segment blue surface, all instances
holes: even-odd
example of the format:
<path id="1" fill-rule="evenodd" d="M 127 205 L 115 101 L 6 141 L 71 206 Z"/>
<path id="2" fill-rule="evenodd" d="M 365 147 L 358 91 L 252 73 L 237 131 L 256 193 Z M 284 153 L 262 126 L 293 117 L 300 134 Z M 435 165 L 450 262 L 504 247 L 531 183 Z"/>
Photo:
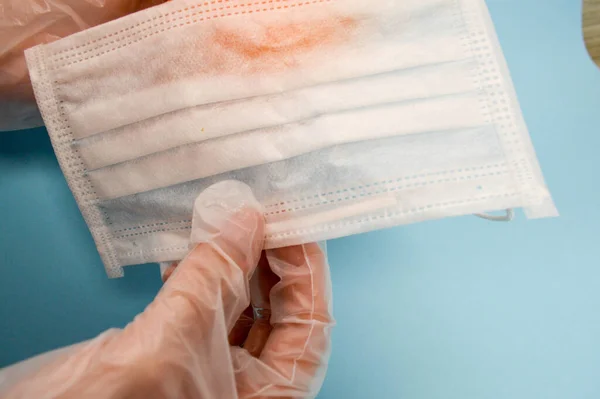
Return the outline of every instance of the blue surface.
<path id="1" fill-rule="evenodd" d="M 600 265 L 598 250 L 598 229 L 600 225 L 600 191 L 597 173 L 600 169 L 600 70 L 589 60 L 581 36 L 581 6 L 579 0 L 488 0 L 544 172 L 562 215 L 559 219 L 492 224 L 469 217 L 420 224 L 333 241 L 329 244 L 338 325 L 334 337 L 334 354 L 321 398 L 568 399 L 600 398 Z M 0 367 L 50 349 L 94 336 L 106 328 L 124 325 L 152 299 L 160 286 L 157 266 L 127 268 L 124 280 L 107 280 L 87 229 L 59 169 L 44 129 L 0 135 L 0 352 Z"/>

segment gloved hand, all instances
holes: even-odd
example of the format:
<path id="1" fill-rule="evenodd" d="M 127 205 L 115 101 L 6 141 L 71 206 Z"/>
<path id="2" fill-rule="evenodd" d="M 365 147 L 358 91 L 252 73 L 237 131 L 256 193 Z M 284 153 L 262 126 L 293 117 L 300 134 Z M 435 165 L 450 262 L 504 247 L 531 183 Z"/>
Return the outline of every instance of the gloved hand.
<path id="1" fill-rule="evenodd" d="M 195 204 L 191 242 L 196 245 L 184 260 L 165 274 L 167 281 L 152 304 L 122 331 L 112 330 L 89 342 L 81 344 L 13 387 L 6 397 L 13 398 L 213 398 L 314 397 L 322 385 L 329 355 L 332 320 L 329 272 L 325 257 L 317 243 L 268 251 L 261 258 L 264 233 L 264 220 L 259 206 L 248 187 L 239 182 L 223 182 L 211 187 L 199 196 Z M 251 313 L 244 312 L 252 300 L 258 321 L 253 324 Z"/>
<path id="2" fill-rule="evenodd" d="M 166 0 L 2 0 L 0 7 L 0 131 L 23 129 L 43 125 L 35 100 L 24 57 L 24 50 L 38 44 L 47 43 L 93 26 L 98 25 L 151 6 L 162 3 Z"/>

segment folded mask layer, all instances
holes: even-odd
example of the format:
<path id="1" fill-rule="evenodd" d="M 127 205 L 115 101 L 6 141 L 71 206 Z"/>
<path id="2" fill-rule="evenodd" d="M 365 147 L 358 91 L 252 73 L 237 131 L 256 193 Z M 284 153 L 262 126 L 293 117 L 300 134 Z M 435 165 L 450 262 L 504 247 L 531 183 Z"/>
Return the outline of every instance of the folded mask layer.
<path id="1" fill-rule="evenodd" d="M 529 218 L 557 215 L 539 167 L 488 12 L 482 0 L 266 0 L 256 1 L 222 0 L 205 1 L 181 0 L 159 6 L 27 51 L 27 60 L 37 100 L 63 171 L 93 235 L 110 277 L 120 276 L 124 265 L 178 259 L 186 253 L 194 199 L 203 189 L 216 182 L 234 179 L 247 183 L 265 207 L 268 248 L 333 238 L 405 223 L 522 206 Z"/>

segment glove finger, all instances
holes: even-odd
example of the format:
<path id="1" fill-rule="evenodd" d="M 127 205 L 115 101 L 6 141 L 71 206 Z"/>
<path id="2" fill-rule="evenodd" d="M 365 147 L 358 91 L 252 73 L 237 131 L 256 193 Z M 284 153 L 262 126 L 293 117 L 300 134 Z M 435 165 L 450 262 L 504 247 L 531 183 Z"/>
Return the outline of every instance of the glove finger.
<path id="1" fill-rule="evenodd" d="M 105 353 L 116 354 L 134 367 L 128 367 L 129 382 L 125 385 L 131 390 L 142 385 L 150 388 L 142 392 L 153 392 L 154 397 L 213 397 L 218 392 L 233 392 L 235 388 L 234 374 L 229 358 L 222 355 L 229 352 L 228 334 L 243 311 L 250 304 L 249 279 L 261 254 L 264 236 L 264 220 L 259 206 L 248 187 L 238 182 L 224 182 L 211 187 L 201 194 L 195 202 L 192 226 L 192 243 L 197 245 L 178 265 L 155 299 L 142 314 L 124 329 L 118 340 L 106 345 Z"/>
<path id="2" fill-rule="evenodd" d="M 331 283 L 327 259 L 318 245 L 315 243 L 267 251 L 271 268 L 281 278 L 281 282 L 274 287 L 271 293 L 272 313 L 271 323 L 275 327 L 260 358 L 296 384 L 310 389 L 311 384 L 320 388 L 329 357 L 331 328 L 334 324 L 332 313 Z"/>
<path id="3" fill-rule="evenodd" d="M 232 351 L 232 357 L 236 374 L 236 384 L 241 397 L 251 397 L 256 391 L 265 396 L 313 396 L 319 391 L 324 378 L 330 351 L 330 333 L 334 324 L 331 307 L 331 285 L 328 265 L 323 253 L 317 243 L 266 251 L 272 269 L 282 280 L 271 290 L 271 322 L 273 329 L 258 361 L 250 359 L 248 352 L 236 350 Z"/>
<path id="4" fill-rule="evenodd" d="M 148 319 L 156 320 L 179 331 L 188 330 L 190 337 L 195 336 L 200 339 L 202 329 L 210 329 L 215 322 L 213 319 L 217 313 L 224 314 L 228 333 L 250 301 L 248 281 L 253 272 L 260 257 L 264 236 L 264 221 L 260 206 L 247 186 L 238 182 L 228 181 L 211 186 L 198 197 L 194 206 L 191 240 L 196 246 L 179 264 L 155 300 L 143 314 L 139 316 L 140 321 Z"/>

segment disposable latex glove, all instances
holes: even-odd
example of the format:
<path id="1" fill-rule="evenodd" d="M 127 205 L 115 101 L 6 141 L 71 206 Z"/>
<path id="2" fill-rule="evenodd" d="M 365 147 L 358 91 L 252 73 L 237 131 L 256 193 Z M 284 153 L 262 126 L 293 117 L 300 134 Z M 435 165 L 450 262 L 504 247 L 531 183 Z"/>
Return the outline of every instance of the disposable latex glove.
<path id="1" fill-rule="evenodd" d="M 21 129 L 43 125 L 34 97 L 24 57 L 24 50 L 39 44 L 51 42 L 74 33 L 115 19 L 153 5 L 160 4 L 166 0 L 0 0 L 0 131 Z"/>
<path id="2" fill-rule="evenodd" d="M 314 397 L 322 385 L 328 361 L 332 325 L 329 271 L 324 254 L 316 243 L 263 252 L 264 222 L 260 207 L 247 186 L 237 182 L 224 182 L 211 187 L 198 197 L 194 211 L 192 243 L 197 244 L 185 259 L 166 273 L 167 281 L 152 304 L 123 330 L 111 330 L 95 339 L 58 354 L 55 360 L 13 386 L 6 397 L 13 398 L 209 398 Z M 245 311 L 252 300 L 258 320 L 253 323 L 252 314 Z"/>

